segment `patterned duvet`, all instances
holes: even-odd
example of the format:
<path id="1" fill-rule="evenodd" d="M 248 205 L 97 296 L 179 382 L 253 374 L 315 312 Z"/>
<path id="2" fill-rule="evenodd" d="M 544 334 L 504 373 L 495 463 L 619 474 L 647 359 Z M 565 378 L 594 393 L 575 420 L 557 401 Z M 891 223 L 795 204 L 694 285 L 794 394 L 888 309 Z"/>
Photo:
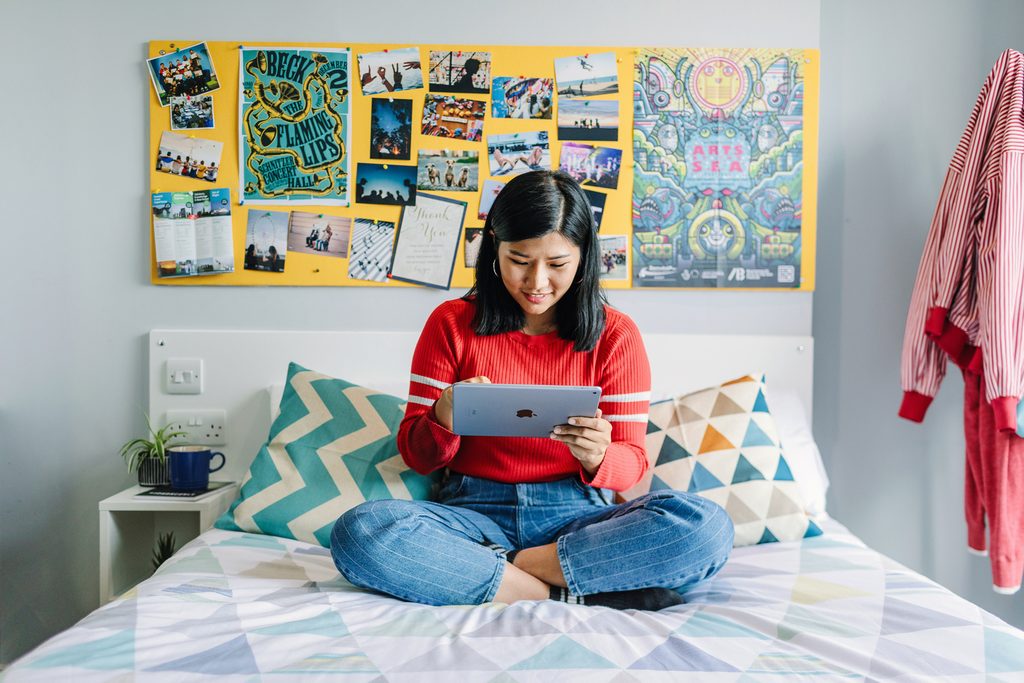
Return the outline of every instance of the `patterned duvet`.
<path id="1" fill-rule="evenodd" d="M 661 612 L 626 612 L 545 602 L 438 607 L 410 604 L 357 589 L 338 576 L 326 549 L 299 541 L 211 529 L 183 548 L 153 577 L 12 664 L 3 681 L 186 680 L 249 681 L 259 680 L 430 681 L 743 681 L 776 680 L 1024 681 L 1024 633 L 862 544 L 837 522 L 825 521 L 825 535 L 801 541 L 737 548 L 725 569 L 710 583 L 686 594 L 687 604 Z"/>

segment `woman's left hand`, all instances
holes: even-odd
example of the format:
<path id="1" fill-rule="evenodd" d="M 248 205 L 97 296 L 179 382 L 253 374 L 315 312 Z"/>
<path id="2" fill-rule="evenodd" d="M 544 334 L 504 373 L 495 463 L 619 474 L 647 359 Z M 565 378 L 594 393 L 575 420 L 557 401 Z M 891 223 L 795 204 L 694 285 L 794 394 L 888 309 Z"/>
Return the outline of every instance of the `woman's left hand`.
<path id="1" fill-rule="evenodd" d="M 551 438 L 565 443 L 574 457 L 580 462 L 583 468 L 588 474 L 593 475 L 603 461 L 607 449 L 611 442 L 612 425 L 609 421 L 602 419 L 602 413 L 599 408 L 594 418 L 580 417 L 570 418 L 570 424 L 556 426 L 551 434 Z"/>

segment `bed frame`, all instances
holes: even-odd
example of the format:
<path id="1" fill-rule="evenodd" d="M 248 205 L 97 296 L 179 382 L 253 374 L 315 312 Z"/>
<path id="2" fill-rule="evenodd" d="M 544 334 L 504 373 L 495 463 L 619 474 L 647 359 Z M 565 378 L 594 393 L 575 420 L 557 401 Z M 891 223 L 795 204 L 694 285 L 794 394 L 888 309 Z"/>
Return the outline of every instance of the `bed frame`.
<path id="1" fill-rule="evenodd" d="M 226 410 L 226 445 L 217 447 L 227 456 L 227 464 L 214 478 L 241 481 L 270 428 L 270 386 L 284 384 L 288 363 L 292 360 L 312 370 L 405 397 L 408 387 L 408 369 L 419 332 L 180 330 L 154 329 L 149 334 L 149 413 L 155 424 L 167 424 L 167 410 Z M 769 389 L 777 387 L 796 392 L 812 415 L 813 339 L 808 336 L 716 335 L 652 334 L 643 336 L 652 367 L 652 401 L 712 385 L 751 372 L 766 372 Z M 197 357 L 203 360 L 202 394 L 167 394 L 166 360 Z"/>

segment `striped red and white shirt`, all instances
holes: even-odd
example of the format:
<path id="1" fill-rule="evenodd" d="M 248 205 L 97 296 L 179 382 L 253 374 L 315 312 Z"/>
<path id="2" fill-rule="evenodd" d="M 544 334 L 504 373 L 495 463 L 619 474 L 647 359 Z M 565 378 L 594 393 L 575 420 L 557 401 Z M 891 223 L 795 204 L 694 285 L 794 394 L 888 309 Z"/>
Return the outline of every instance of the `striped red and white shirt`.
<path id="1" fill-rule="evenodd" d="M 647 468 L 645 442 L 651 382 L 649 362 L 639 331 L 628 315 L 606 306 L 606 326 L 593 351 L 574 352 L 572 342 L 559 338 L 557 332 L 533 336 L 518 331 L 482 337 L 472 330 L 475 303 L 460 299 L 442 303 L 428 318 L 413 354 L 408 406 L 398 434 L 398 448 L 407 465 L 423 474 L 448 466 L 453 471 L 507 483 L 544 482 L 578 475 L 591 486 L 622 491 L 638 483 Z M 432 408 L 446 386 L 481 374 L 495 383 L 602 386 L 600 409 L 612 426 L 612 441 L 597 472 L 591 479 L 563 443 L 547 438 L 459 437 L 436 422 Z"/>
<path id="2" fill-rule="evenodd" d="M 901 381 L 905 396 L 899 415 L 920 422 L 944 375 L 947 356 L 961 367 L 986 374 L 986 398 L 992 405 L 999 430 L 1014 430 L 1016 425 L 1016 407 L 1024 388 L 1024 359 L 1020 342 L 1024 323 L 1024 262 L 1024 120 L 1024 55 L 1009 49 L 1002 54 L 986 80 L 950 164 L 937 205 L 916 280 L 907 321 L 901 364 Z"/>

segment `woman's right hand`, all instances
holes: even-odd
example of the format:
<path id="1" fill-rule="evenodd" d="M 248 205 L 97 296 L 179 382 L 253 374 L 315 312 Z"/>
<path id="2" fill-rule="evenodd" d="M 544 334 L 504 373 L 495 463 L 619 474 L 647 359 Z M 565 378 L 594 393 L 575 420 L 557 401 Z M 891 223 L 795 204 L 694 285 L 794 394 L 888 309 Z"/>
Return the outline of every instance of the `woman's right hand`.
<path id="1" fill-rule="evenodd" d="M 442 391 L 441 395 L 435 403 L 433 408 L 435 420 L 446 429 L 451 431 L 453 424 L 453 406 L 452 402 L 453 384 Z M 459 383 L 491 383 L 490 379 L 485 376 L 477 376 L 462 381 Z"/>

